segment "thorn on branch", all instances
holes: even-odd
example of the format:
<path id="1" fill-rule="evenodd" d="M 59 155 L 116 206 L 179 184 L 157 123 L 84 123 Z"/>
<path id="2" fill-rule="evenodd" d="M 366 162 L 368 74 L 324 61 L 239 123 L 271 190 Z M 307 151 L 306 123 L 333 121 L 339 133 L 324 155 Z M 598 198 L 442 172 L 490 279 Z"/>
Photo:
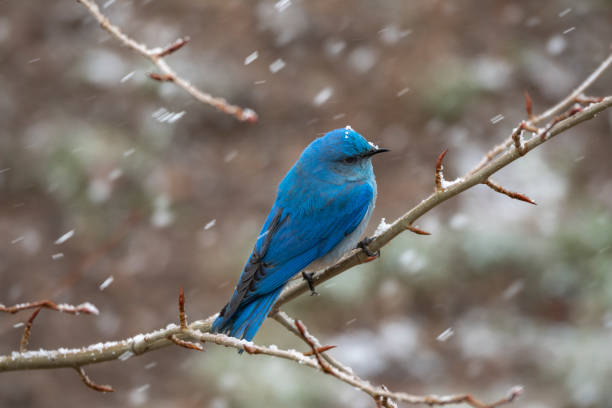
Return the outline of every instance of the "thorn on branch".
<path id="1" fill-rule="evenodd" d="M 167 338 L 175 344 L 181 347 L 193 350 L 201 351 L 205 351 L 202 345 L 192 342 L 183 340 L 179 338 L 176 334 L 173 334 L 167 337 Z"/>
<path id="2" fill-rule="evenodd" d="M 334 345 L 326 345 L 328 346 L 323 346 L 316 348 L 316 349 L 318 353 L 322 353 L 335 348 L 338 346 Z M 314 351 L 312 350 L 302 353 L 305 356 L 310 356 L 314 355 Z"/>
<path id="3" fill-rule="evenodd" d="M 99 385 L 95 383 L 88 377 L 83 368 L 79 366 L 80 367 L 75 367 L 75 369 L 78 373 L 81 379 L 85 385 L 94 390 L 100 392 L 114 392 L 114 389 L 109 385 Z"/>
<path id="4" fill-rule="evenodd" d="M 417 227 L 412 225 L 408 225 L 407 227 L 406 225 L 406 229 L 416 234 L 421 235 L 430 235 L 432 234 L 428 232 L 421 229 Z"/>
<path id="5" fill-rule="evenodd" d="M 160 51 L 156 53 L 152 55 L 157 58 L 161 58 L 166 56 L 177 51 L 190 41 L 190 37 L 183 37 L 185 38 L 180 38 Z"/>
<path id="6" fill-rule="evenodd" d="M 182 287 L 180 287 L 179 290 L 179 296 L 178 300 L 179 308 L 179 316 L 180 328 L 184 330 L 185 329 L 187 329 L 187 321 L 184 307 L 185 303 L 185 299 L 184 292 Z"/>
<path id="7" fill-rule="evenodd" d="M 31 330 L 32 325 L 34 320 L 42 309 L 42 307 L 38 307 L 38 308 L 34 310 L 34 311 L 28 320 L 25 326 L 23 335 L 22 336 L 20 344 L 20 352 L 24 352 L 27 350 L 27 346 L 29 341 Z"/>
<path id="8" fill-rule="evenodd" d="M 528 119 L 531 120 L 533 119 L 532 102 L 531 98 L 528 92 L 525 89 L 524 93 L 525 101 L 525 106 Z"/>
<path id="9" fill-rule="evenodd" d="M 449 149 L 445 149 L 439 156 L 437 159 L 436 164 L 435 178 L 436 192 L 440 192 L 444 191 L 443 183 L 444 181 L 443 171 L 443 167 L 442 162 L 448 150 Z"/>
<path id="10" fill-rule="evenodd" d="M 173 82 L 175 77 L 169 74 L 160 74 L 151 72 L 147 74 L 151 79 L 162 82 Z"/>
<path id="11" fill-rule="evenodd" d="M 538 204 L 525 195 L 520 193 L 510 191 L 495 183 L 487 179 L 483 184 L 487 185 L 489 187 L 495 191 L 502 194 L 506 195 L 511 198 L 527 202 L 534 205 Z"/>
<path id="12" fill-rule="evenodd" d="M 315 356 L 319 366 L 323 372 L 335 376 L 334 372 L 330 365 L 322 358 L 319 350 L 307 331 L 306 328 L 301 321 L 296 319 L 295 321 L 295 325 L 299 332 L 302 337 L 312 349 L 312 352 Z"/>

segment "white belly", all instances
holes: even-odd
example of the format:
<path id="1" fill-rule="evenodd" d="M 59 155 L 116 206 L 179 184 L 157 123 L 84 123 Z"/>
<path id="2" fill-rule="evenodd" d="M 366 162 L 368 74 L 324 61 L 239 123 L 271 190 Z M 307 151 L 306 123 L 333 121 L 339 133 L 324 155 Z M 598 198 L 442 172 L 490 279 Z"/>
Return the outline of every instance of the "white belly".
<path id="1" fill-rule="evenodd" d="M 305 269 L 309 271 L 314 271 L 322 269 L 332 265 L 342 257 L 343 255 L 356 247 L 369 222 L 372 211 L 375 205 L 376 193 L 375 189 L 375 194 L 371 204 L 370 205 L 360 224 L 356 228 L 325 255 L 317 259 L 310 264 Z"/>

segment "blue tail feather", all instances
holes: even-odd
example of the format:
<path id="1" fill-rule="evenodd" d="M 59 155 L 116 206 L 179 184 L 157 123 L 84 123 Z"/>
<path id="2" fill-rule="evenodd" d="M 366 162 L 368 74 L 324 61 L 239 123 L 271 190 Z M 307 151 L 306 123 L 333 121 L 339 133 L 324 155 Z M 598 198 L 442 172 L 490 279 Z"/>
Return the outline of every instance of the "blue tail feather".
<path id="1" fill-rule="evenodd" d="M 211 327 L 211 332 L 215 332 L 224 333 L 230 336 L 251 341 L 280 294 L 283 288 L 283 286 L 273 291 L 258 297 L 243 306 L 241 306 L 230 316 L 219 316 L 213 323 Z"/>

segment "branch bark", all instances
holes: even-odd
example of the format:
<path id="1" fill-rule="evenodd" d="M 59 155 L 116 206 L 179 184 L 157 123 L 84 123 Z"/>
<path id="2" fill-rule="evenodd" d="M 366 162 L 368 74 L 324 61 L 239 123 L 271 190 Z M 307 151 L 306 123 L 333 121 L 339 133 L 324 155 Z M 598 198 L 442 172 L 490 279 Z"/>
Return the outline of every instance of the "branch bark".
<path id="1" fill-rule="evenodd" d="M 166 81 L 173 82 L 192 96 L 197 100 L 205 104 L 211 105 L 220 111 L 233 116 L 239 120 L 253 123 L 257 121 L 258 117 L 255 111 L 248 108 L 244 108 L 228 103 L 225 99 L 213 96 L 207 93 L 202 91 L 177 74 L 163 58 L 184 46 L 187 42 L 188 38 L 179 39 L 165 48 L 160 48 L 150 49 L 144 44 L 139 43 L 122 32 L 120 28 L 112 24 L 108 18 L 102 13 L 94 0 L 76 0 L 86 7 L 91 15 L 95 18 L 102 28 L 108 32 L 125 46 L 129 48 L 153 62 L 163 74 L 152 73 L 148 75 L 152 78 L 159 81 Z"/>
<path id="2" fill-rule="evenodd" d="M 520 151 L 513 148 L 508 150 L 503 154 L 492 160 L 474 173 L 469 173 L 465 176 L 441 191 L 437 191 L 392 223 L 388 229 L 373 238 L 368 245 L 371 251 L 376 251 L 380 249 L 401 233 L 410 228 L 412 223 L 429 211 L 443 202 L 478 184 L 485 183 L 490 176 L 522 156 Z M 599 113 L 612 106 L 612 96 L 607 96 L 600 102 L 592 104 L 557 124 L 547 132 L 546 138 L 533 137 L 523 144 L 524 151 L 528 152 L 561 133 L 585 121 L 593 118 Z M 313 284 L 317 285 L 326 281 L 349 269 L 366 261 L 368 256 L 361 250 L 354 250 L 334 265 L 312 275 Z M 309 290 L 305 281 L 295 280 L 283 291 L 271 313 L 277 311 L 279 307 Z"/>
<path id="3" fill-rule="evenodd" d="M 171 324 L 165 328 L 119 341 L 94 344 L 87 347 L 75 349 L 63 349 L 48 351 L 29 351 L 22 353 L 14 352 L 9 356 L 0 356 L 0 372 L 30 369 L 44 369 L 79 366 L 117 359 L 124 353 L 130 351 L 137 355 L 173 344 L 167 337 L 175 335 L 180 339 L 186 339 L 179 326 Z M 368 247 L 375 251 L 380 249 L 405 230 L 420 217 L 441 203 L 476 185 L 484 182 L 495 172 L 521 157 L 517 149 L 510 149 L 471 176 L 465 178 L 442 191 L 435 192 L 401 217 L 392 223 L 387 230 L 374 237 Z M 560 122 L 550 130 L 547 138 L 533 137 L 523 145 L 529 151 L 565 131 L 595 116 L 612 105 L 612 96 L 608 96 L 598 103 L 592 104 L 580 112 Z M 314 284 L 320 284 L 357 265 L 366 261 L 368 257 L 362 250 L 354 250 L 334 265 L 314 274 L 313 278 Z M 309 291 L 306 281 L 295 280 L 284 290 L 270 314 L 276 313 L 281 306 L 300 295 Z M 187 326 L 192 330 L 208 331 L 216 314 L 204 320 L 197 321 Z"/>
<path id="4" fill-rule="evenodd" d="M 449 396 L 417 396 L 405 393 L 393 393 L 383 386 L 375 387 L 355 376 L 350 369 L 328 356 L 319 342 L 291 319 L 278 311 L 281 306 L 309 290 L 308 284 L 302 280 L 296 279 L 283 291 L 270 315 L 309 344 L 315 357 L 311 357 L 296 351 L 260 346 L 246 341 L 208 332 L 216 315 L 187 325 L 184 312 L 184 299 L 179 297 L 180 325 L 170 324 L 164 328 L 118 341 L 100 343 L 81 348 L 14 352 L 9 355 L 0 356 L 0 372 L 20 370 L 71 367 L 83 374 L 82 366 L 113 360 L 121 360 L 174 344 L 184 347 L 191 341 L 209 342 L 246 351 L 251 354 L 263 354 L 288 359 L 325 372 L 367 393 L 377 399 L 383 398 L 415 404 L 442 405 L 460 403 L 466 403 L 476 408 L 494 407 L 511 402 L 521 393 L 520 389 L 515 388 L 505 397 L 492 404 L 484 404 L 468 394 Z M 573 100 L 609 66 L 612 61 L 612 54 L 573 93 L 554 107 L 524 124 L 518 124 L 525 130 L 532 132 L 532 136 L 523 142 L 512 135 L 503 143 L 493 148 L 474 169 L 455 181 L 443 183 L 441 157 L 436 166 L 436 191 L 395 221 L 386 229 L 374 237 L 368 245 L 370 250 L 377 251 L 405 230 L 421 233 L 425 233 L 412 225 L 417 219 L 441 203 L 478 184 L 492 185 L 488 177 L 552 138 L 585 121 L 593 118 L 599 113 L 612 106 L 612 96 L 587 101 L 591 104 L 585 107 L 577 106 L 554 118 L 542 129 L 533 128 L 535 123 L 553 115 L 567 105 L 566 100 Z M 334 265 L 314 274 L 312 278 L 315 285 L 324 282 L 356 265 L 370 260 L 364 250 L 353 250 Z M 0 304 L 0 311 L 12 313 L 29 308 L 41 307 L 41 301 L 8 308 Z M 142 45 L 134 43 L 136 51 L 140 47 L 148 53 L 153 52 Z M 90 0 L 77 0 L 87 5 Z M 496 185 L 503 191 L 508 195 L 508 191 Z M 52 302 L 44 301 L 46 306 Z M 126 37 L 126 41 L 133 41 Z"/>

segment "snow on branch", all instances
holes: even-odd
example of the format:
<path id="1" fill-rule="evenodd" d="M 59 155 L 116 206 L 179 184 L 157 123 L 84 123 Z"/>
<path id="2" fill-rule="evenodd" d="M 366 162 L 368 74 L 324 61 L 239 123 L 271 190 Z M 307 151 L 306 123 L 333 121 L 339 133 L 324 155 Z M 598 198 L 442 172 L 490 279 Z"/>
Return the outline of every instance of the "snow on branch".
<path id="1" fill-rule="evenodd" d="M 380 407 L 395 407 L 397 402 L 432 405 L 466 404 L 475 408 L 494 408 L 514 401 L 523 390 L 519 387 L 512 388 L 506 396 L 492 403 L 486 404 L 467 394 L 444 396 L 421 396 L 389 391 L 385 386 L 374 386 L 356 376 L 350 367 L 345 366 L 325 352 L 334 346 L 324 346 L 308 332 L 304 324 L 290 318 L 278 310 L 281 306 L 309 290 L 307 282 L 295 279 L 285 288 L 269 316 L 305 341 L 310 350 L 304 352 L 280 349 L 274 346 L 266 347 L 220 334 L 209 334 L 210 327 L 217 315 L 188 324 L 184 309 L 185 300 L 182 290 L 179 295 L 179 325 L 169 324 L 164 328 L 122 340 L 99 343 L 80 348 L 30 351 L 14 351 L 9 355 L 0 356 L 0 372 L 33 369 L 75 368 L 86 385 L 98 391 L 111 392 L 112 387 L 96 385 L 83 371 L 83 366 L 111 360 L 122 360 L 173 344 L 195 350 L 203 350 L 201 343 L 212 343 L 245 351 L 250 354 L 262 354 L 293 361 L 328 374 L 370 395 Z M 368 244 L 369 250 L 378 251 L 406 229 L 419 234 L 428 234 L 413 225 L 416 220 L 443 202 L 478 184 L 484 184 L 496 191 L 514 198 L 534 203 L 524 195 L 507 190 L 489 180 L 491 175 L 557 135 L 593 117 L 612 106 L 612 96 L 600 98 L 587 98 L 581 94 L 612 62 L 611 54 L 592 74 L 565 99 L 541 115 L 533 116 L 531 99 L 526 95 L 527 120 L 521 122 L 504 143 L 493 147 L 474 169 L 452 182 L 445 181 L 442 172 L 443 152 L 436 162 L 435 190 L 432 194 L 387 227 L 379 231 Z M 128 38 L 106 20 L 89 0 L 77 0 L 89 7 L 92 14 L 101 16 L 101 24 L 128 46 L 154 60 L 158 66 L 166 66 L 160 56 L 173 52 L 185 44 L 178 42 L 162 50 L 150 50 Z M 334 265 L 312 275 L 313 284 L 319 284 L 370 259 L 363 250 L 357 248 Z M 12 313 L 28 309 L 35 309 L 31 322 L 42 307 L 69 313 L 97 313 L 97 308 L 87 303 L 78 306 L 58 305 L 48 300 L 7 307 L 0 305 L 0 311 Z M 542 128 L 536 128 L 537 123 L 552 117 Z M 523 140 L 522 130 L 531 132 L 532 136 Z"/>
<path id="2" fill-rule="evenodd" d="M 163 48 L 149 48 L 144 44 L 140 43 L 123 33 L 120 28 L 112 24 L 108 18 L 101 12 L 94 0 L 76 0 L 85 6 L 93 17 L 97 20 L 101 27 L 108 32 L 125 46 L 140 54 L 154 63 L 162 73 L 149 73 L 149 77 L 155 80 L 172 82 L 184 90 L 200 102 L 213 106 L 220 111 L 233 116 L 239 120 L 253 123 L 257 121 L 258 117 L 257 113 L 251 109 L 237 106 L 231 104 L 223 98 L 213 96 L 207 93 L 202 91 L 176 73 L 163 58 L 177 51 L 181 48 L 189 41 L 188 37 L 178 39 L 173 43 Z"/>

